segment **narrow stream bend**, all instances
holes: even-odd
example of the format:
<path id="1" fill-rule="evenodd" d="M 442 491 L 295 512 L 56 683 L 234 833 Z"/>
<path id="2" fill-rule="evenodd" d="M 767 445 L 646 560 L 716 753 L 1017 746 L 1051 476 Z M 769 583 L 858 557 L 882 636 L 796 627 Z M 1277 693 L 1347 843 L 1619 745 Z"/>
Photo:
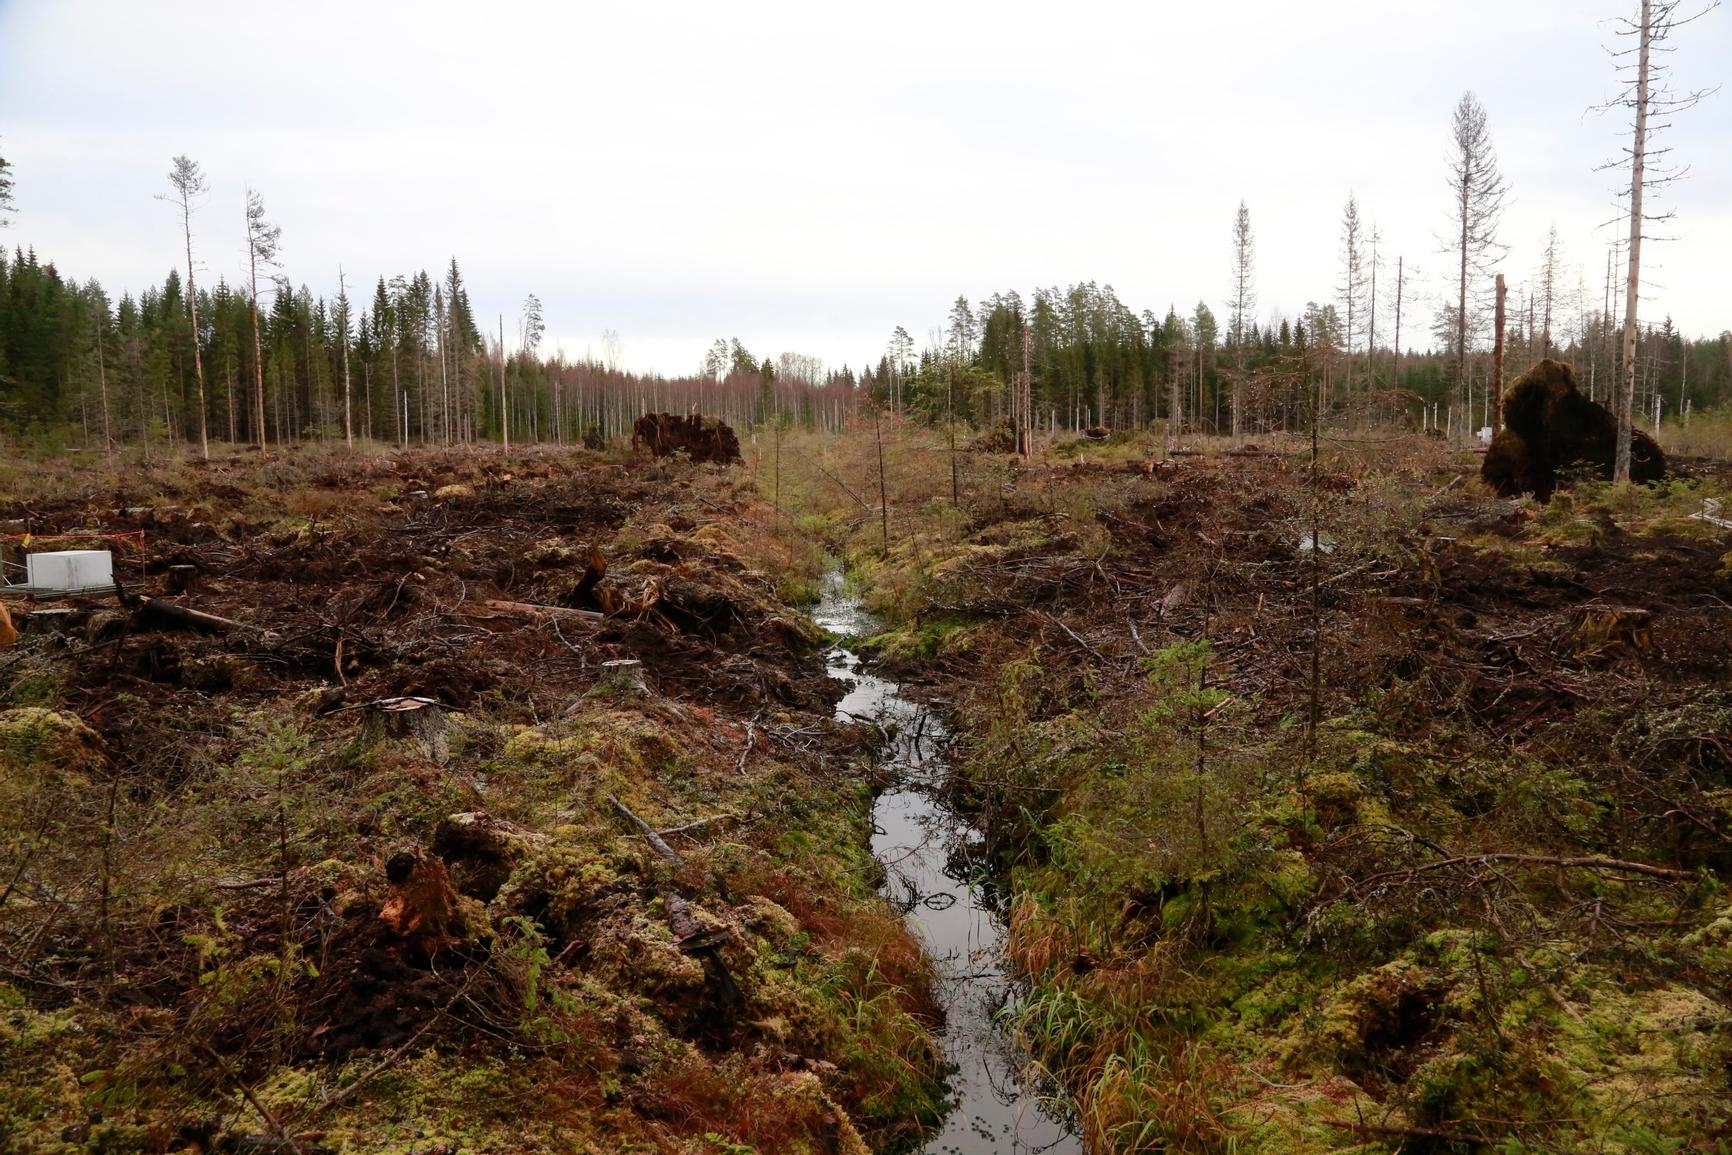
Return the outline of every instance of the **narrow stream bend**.
<path id="1" fill-rule="evenodd" d="M 895 775 L 895 784 L 876 800 L 872 850 L 887 872 L 886 897 L 904 911 L 937 966 L 947 1023 L 941 1041 L 951 1067 L 950 1110 L 940 1131 L 920 1149 L 930 1155 L 1079 1155 L 1082 1146 L 1063 1124 L 1044 1113 L 1033 1091 L 1022 1086 L 1020 1056 L 995 1025 L 996 1014 L 1014 997 L 1015 986 L 1002 953 L 1004 928 L 971 870 L 979 835 L 943 803 L 941 788 L 948 769 L 945 732 L 939 718 L 927 706 L 903 696 L 899 684 L 864 671 L 860 657 L 839 645 L 827 654 L 828 674 L 850 685 L 835 711 L 838 719 L 876 722 L 886 735 L 881 764 Z M 844 638 L 869 636 L 881 627 L 847 590 L 839 570 L 827 576 L 814 618 L 821 627 Z"/>

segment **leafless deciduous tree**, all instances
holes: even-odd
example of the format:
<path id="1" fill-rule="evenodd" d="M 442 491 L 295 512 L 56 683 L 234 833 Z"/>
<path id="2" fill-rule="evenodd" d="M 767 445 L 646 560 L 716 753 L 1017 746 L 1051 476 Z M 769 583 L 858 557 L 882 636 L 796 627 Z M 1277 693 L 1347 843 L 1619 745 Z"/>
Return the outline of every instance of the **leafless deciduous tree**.
<path id="1" fill-rule="evenodd" d="M 1459 275 L 1455 317 L 1455 344 L 1456 370 L 1452 388 L 1452 405 L 1457 413 L 1468 413 L 1469 280 L 1482 277 L 1505 251 L 1496 238 L 1507 192 L 1490 138 L 1486 111 L 1471 91 L 1460 98 L 1453 115 L 1450 183 L 1453 195 L 1452 232 L 1447 250 L 1457 254 Z M 1460 437 L 1470 423 L 1464 419 L 1455 425 Z"/>
<path id="2" fill-rule="evenodd" d="M 187 258 L 187 274 L 186 293 L 189 312 L 196 385 L 201 456 L 208 461 L 209 451 L 205 394 L 190 225 L 191 214 L 208 191 L 208 184 L 199 164 L 186 155 L 176 155 L 168 178 L 172 192 L 160 198 L 174 205 L 182 218 Z"/>
<path id="3" fill-rule="evenodd" d="M 1617 449 L 1614 464 L 1614 481 L 1628 482 L 1635 387 L 1641 248 L 1643 239 L 1659 239 L 1645 232 L 1647 225 L 1672 218 L 1672 212 L 1656 213 L 1644 209 L 1644 191 L 1669 184 L 1685 175 L 1685 169 L 1668 161 L 1669 148 L 1655 148 L 1654 139 L 1668 125 L 1667 117 L 1696 105 L 1715 88 L 1678 92 L 1671 87 L 1664 57 L 1674 50 L 1667 44 L 1674 32 L 1717 7 L 1717 0 L 1698 4 L 1687 14 L 1681 14 L 1682 0 L 1640 0 L 1637 18 L 1619 18 L 1616 34 L 1626 46 L 1613 52 L 1622 89 L 1598 109 L 1623 108 L 1631 113 L 1631 142 L 1621 158 L 1604 167 L 1628 170 L 1628 258 L 1625 285 L 1622 380 L 1616 395 Z"/>

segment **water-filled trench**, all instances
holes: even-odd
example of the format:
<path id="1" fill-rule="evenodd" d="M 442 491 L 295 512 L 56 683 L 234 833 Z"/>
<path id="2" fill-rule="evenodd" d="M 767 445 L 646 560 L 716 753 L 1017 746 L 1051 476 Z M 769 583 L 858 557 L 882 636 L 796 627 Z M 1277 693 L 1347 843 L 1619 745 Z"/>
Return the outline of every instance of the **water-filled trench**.
<path id="1" fill-rule="evenodd" d="M 1017 988 L 1003 954 L 1004 925 L 981 882 L 978 832 L 945 804 L 942 786 L 948 769 L 947 737 L 939 717 L 927 705 L 904 696 L 898 684 L 863 670 L 860 657 L 839 644 L 827 654 L 828 672 L 850 686 L 837 707 L 838 718 L 876 723 L 886 736 L 880 760 L 894 782 L 875 802 L 872 849 L 886 871 L 885 897 L 901 909 L 924 944 L 940 975 L 939 996 L 947 1017 L 941 1041 L 952 1068 L 949 1111 L 940 1130 L 920 1150 L 935 1155 L 1078 1155 L 1083 1148 L 1062 1123 L 1044 1112 L 1035 1089 L 1023 1085 L 1021 1055 L 999 1028 L 1000 1013 L 1014 1000 Z M 839 571 L 828 576 L 814 618 L 825 629 L 844 638 L 870 636 L 881 627 L 848 590 Z"/>

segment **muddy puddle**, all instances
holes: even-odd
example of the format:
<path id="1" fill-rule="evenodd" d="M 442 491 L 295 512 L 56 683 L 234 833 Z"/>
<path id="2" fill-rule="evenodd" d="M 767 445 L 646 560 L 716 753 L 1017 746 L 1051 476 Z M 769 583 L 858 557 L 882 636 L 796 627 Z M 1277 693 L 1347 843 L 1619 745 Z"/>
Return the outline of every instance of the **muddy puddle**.
<path id="1" fill-rule="evenodd" d="M 940 997 L 948 1018 L 941 1041 L 951 1066 L 950 1109 L 942 1129 L 919 1150 L 930 1155 L 1079 1155 L 1082 1146 L 1064 1125 L 1044 1112 L 1033 1089 L 1023 1086 L 1019 1052 L 997 1027 L 998 1017 L 1017 992 L 1002 954 L 1004 927 L 977 870 L 978 833 L 943 804 L 940 788 L 947 770 L 947 739 L 939 717 L 925 705 L 902 695 L 899 684 L 865 671 L 858 656 L 839 645 L 827 655 L 828 674 L 850 685 L 837 707 L 837 717 L 877 723 L 887 734 L 881 763 L 896 774 L 896 783 L 876 800 L 872 848 L 887 874 L 886 897 L 902 910 L 926 946 L 941 975 Z M 866 637 L 882 628 L 848 591 L 839 572 L 827 577 L 815 619 L 821 627 L 844 637 Z"/>

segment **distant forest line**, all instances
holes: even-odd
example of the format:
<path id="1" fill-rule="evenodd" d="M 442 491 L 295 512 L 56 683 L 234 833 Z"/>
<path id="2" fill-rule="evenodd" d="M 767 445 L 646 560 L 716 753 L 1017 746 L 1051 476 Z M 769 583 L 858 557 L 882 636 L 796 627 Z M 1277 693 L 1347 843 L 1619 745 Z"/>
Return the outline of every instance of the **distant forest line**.
<path id="1" fill-rule="evenodd" d="M 954 302 L 942 329 L 932 329 L 923 348 L 899 326 L 874 362 L 836 369 L 801 355 L 759 356 L 735 340 L 717 340 L 698 370 L 682 377 L 632 373 L 602 359 L 569 360 L 539 349 L 541 318 L 533 296 L 513 323 L 514 351 L 474 315 L 455 259 L 437 279 L 424 272 L 379 279 L 358 307 L 345 290 L 327 298 L 277 276 L 260 292 L 257 345 L 251 293 L 221 280 L 197 286 L 198 354 L 205 378 L 204 415 L 211 439 L 258 444 L 272 445 L 344 437 L 346 410 L 352 436 L 405 444 L 494 441 L 578 442 L 619 436 L 644 411 L 700 409 L 749 428 L 779 419 L 835 430 L 873 401 L 919 419 L 985 425 L 1009 419 L 1016 380 L 1026 365 L 1036 428 L 1141 427 L 1179 415 L 1185 432 L 1225 433 L 1234 389 L 1240 391 L 1245 434 L 1300 426 L 1319 397 L 1335 421 L 1447 421 L 1456 370 L 1450 318 L 1441 318 L 1426 349 L 1397 352 L 1390 305 L 1371 313 L 1389 334 L 1355 332 L 1351 348 L 1336 305 L 1311 303 L 1293 319 L 1231 332 L 1202 301 L 1186 313 L 1134 311 L 1109 286 L 1090 283 Z M 10 435 L 46 445 L 169 447 L 199 440 L 199 400 L 187 296 L 178 269 L 150 290 L 114 301 L 95 279 L 77 283 L 25 248 L 0 261 L 0 423 Z M 1732 332 L 1689 340 L 1667 321 L 1643 327 L 1637 347 L 1639 421 L 1713 407 L 1732 401 Z M 1549 327 L 1518 302 L 1506 320 L 1505 363 L 1509 377 L 1545 354 L 1573 362 L 1583 388 L 1605 401 L 1620 368 L 1620 318 L 1604 309 L 1581 310 Z M 1459 432 L 1486 421 L 1492 358 L 1483 331 L 1468 358 L 1471 412 L 1453 423 Z"/>

